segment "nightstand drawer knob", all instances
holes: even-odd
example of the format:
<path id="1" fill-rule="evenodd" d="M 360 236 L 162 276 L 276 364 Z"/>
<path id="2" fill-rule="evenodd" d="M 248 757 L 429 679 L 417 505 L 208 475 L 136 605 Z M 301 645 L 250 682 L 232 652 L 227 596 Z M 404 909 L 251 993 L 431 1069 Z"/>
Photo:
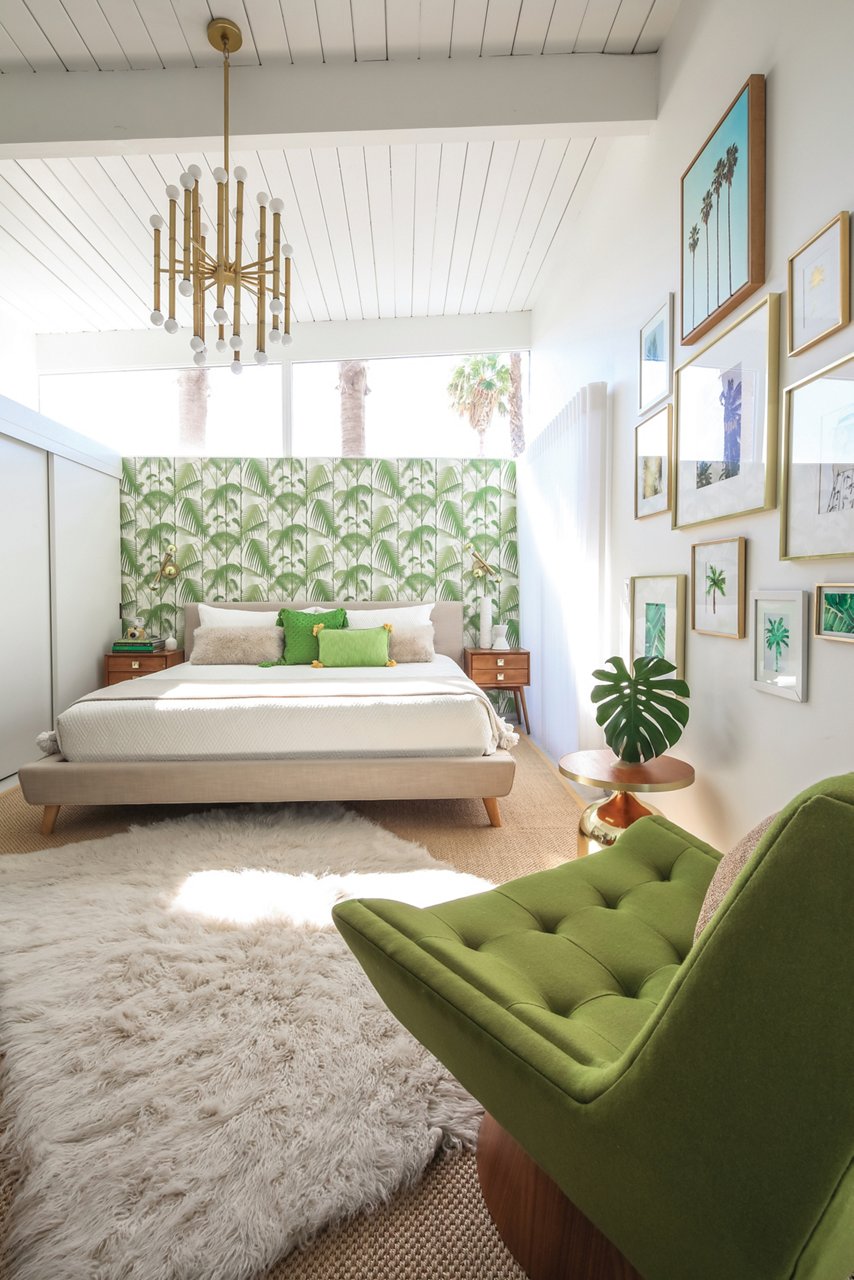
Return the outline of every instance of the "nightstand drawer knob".
<path id="1" fill-rule="evenodd" d="M 497 680 L 499 681 L 503 681 L 504 679 L 504 673 L 502 672 L 497 674 Z"/>
<path id="2" fill-rule="evenodd" d="M 496 660 L 497 662 L 497 666 L 502 668 L 505 664 L 505 659 L 501 658 L 500 658 Z"/>
<path id="3" fill-rule="evenodd" d="M 140 667 L 140 663 L 137 659 L 131 662 L 131 670 L 138 670 Z"/>

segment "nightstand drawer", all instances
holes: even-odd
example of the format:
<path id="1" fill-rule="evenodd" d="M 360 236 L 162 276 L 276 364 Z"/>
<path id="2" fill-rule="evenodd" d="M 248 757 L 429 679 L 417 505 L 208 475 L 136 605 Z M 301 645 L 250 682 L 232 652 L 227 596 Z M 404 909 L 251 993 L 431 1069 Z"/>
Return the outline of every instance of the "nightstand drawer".
<path id="1" fill-rule="evenodd" d="M 529 655 L 508 652 L 502 655 L 473 655 L 471 661 L 471 677 L 476 683 L 479 679 L 488 678 L 496 678 L 500 675 L 505 675 L 505 682 L 518 681 L 527 681 L 529 673 Z"/>
<path id="2" fill-rule="evenodd" d="M 120 674 L 130 675 L 165 670 L 167 665 L 166 654 L 148 654 L 108 655 L 107 660 L 108 671 L 111 675 Z"/>

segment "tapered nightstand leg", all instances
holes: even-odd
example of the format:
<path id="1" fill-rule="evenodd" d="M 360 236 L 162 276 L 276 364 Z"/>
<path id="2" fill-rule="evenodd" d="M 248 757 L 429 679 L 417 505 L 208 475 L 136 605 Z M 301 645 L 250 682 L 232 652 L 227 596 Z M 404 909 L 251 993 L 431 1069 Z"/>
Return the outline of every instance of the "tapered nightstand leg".
<path id="1" fill-rule="evenodd" d="M 483 801 L 490 823 L 494 827 L 501 827 L 502 825 L 498 798 L 494 797 L 483 797 Z"/>
<path id="2" fill-rule="evenodd" d="M 526 703 L 524 687 L 520 686 L 518 691 L 521 699 L 522 708 L 524 715 L 524 719 L 526 732 L 530 737 L 530 727 Z"/>
<path id="3" fill-rule="evenodd" d="M 61 805 L 46 805 L 44 809 L 40 830 L 42 835 L 49 835 L 53 834 L 56 822 Z"/>

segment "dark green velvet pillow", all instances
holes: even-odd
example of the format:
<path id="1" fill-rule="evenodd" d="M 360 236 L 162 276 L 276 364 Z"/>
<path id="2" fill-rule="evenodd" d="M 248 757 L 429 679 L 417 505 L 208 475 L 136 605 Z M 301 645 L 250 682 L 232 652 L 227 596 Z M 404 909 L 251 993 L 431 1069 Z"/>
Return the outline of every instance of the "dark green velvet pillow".
<path id="1" fill-rule="evenodd" d="M 319 653 L 318 640 L 313 630 L 320 624 L 330 631 L 346 628 L 347 624 L 346 612 L 343 608 L 319 613 L 311 613 L 285 609 L 280 610 L 276 623 L 283 628 L 285 640 L 283 661 L 285 665 L 309 665 L 318 659 Z"/>
<path id="2" fill-rule="evenodd" d="M 397 665 L 389 656 L 389 642 L 391 627 L 387 625 L 382 627 L 344 631 L 324 627 L 319 634 L 319 660 L 312 665 L 327 667 L 384 667 Z"/>

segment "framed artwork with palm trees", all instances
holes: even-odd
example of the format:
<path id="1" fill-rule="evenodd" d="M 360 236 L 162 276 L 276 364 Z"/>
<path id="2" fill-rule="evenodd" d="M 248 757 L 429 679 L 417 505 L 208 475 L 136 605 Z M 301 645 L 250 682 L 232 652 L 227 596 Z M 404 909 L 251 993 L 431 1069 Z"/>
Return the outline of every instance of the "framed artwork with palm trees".
<path id="1" fill-rule="evenodd" d="M 672 526 L 685 527 L 773 508 L 776 502 L 777 432 L 777 388 L 779 349 L 779 295 L 771 294 L 675 371 L 674 488 Z"/>
<path id="2" fill-rule="evenodd" d="M 745 637 L 746 538 L 737 537 L 692 545 L 692 630 L 702 634 L 741 639 Z"/>
<path id="3" fill-rule="evenodd" d="M 814 634 L 820 638 L 854 643 L 854 583 L 818 583 L 815 589 L 814 624 Z"/>
<path id="4" fill-rule="evenodd" d="M 687 346 L 697 341 L 765 282 L 765 76 L 751 75 L 681 178 L 681 343 Z"/>
<path id="5" fill-rule="evenodd" d="M 673 295 L 669 294 L 667 300 L 640 330 L 639 371 L 639 413 L 643 414 L 669 396 L 672 390 L 673 358 Z"/>
<path id="6" fill-rule="evenodd" d="M 806 660 L 808 593 L 801 590 L 759 590 L 751 593 L 751 615 L 754 644 L 753 667 L 753 686 L 761 691 L 799 702 L 807 701 L 807 664 Z"/>
<path id="7" fill-rule="evenodd" d="M 675 678 L 684 679 L 686 574 L 638 576 L 630 578 L 630 659 L 632 663 L 639 657 L 662 657 L 675 665 Z"/>
<path id="8" fill-rule="evenodd" d="M 669 511 L 671 499 L 671 467 L 672 405 L 667 405 L 640 423 L 635 429 L 635 519 L 642 519 Z"/>

